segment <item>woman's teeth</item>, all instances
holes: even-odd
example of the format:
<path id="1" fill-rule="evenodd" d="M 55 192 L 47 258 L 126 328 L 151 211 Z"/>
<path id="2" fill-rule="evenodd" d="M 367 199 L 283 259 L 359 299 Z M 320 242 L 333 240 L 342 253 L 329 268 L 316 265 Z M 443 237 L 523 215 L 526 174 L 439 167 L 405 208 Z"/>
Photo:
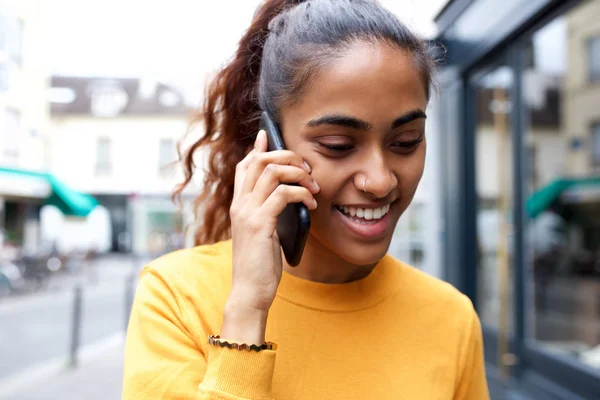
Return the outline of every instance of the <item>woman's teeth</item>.
<path id="1" fill-rule="evenodd" d="M 354 217 L 361 218 L 367 220 L 377 220 L 382 218 L 388 213 L 390 208 L 390 203 L 382 207 L 373 209 L 369 208 L 360 208 L 340 206 L 336 206 L 338 210 L 347 215 Z"/>

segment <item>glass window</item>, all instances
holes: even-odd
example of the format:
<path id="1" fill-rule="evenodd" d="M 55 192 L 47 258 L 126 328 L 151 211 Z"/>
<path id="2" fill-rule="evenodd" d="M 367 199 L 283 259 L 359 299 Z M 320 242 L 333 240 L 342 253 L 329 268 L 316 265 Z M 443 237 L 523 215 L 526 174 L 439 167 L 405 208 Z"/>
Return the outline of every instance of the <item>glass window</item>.
<path id="1" fill-rule="evenodd" d="M 475 105 L 476 119 L 475 136 L 477 211 L 477 272 L 478 308 L 483 324 L 501 329 L 505 331 L 511 329 L 511 299 L 512 287 L 510 283 L 511 254 L 510 243 L 512 199 L 512 136 L 511 123 L 512 104 L 510 94 L 514 81 L 513 69 L 501 64 L 491 70 L 483 72 L 472 80 L 475 91 Z M 506 293 L 507 297 L 501 297 L 501 293 Z"/>
<path id="2" fill-rule="evenodd" d="M 0 132 L 0 155 L 2 159 L 12 162 L 16 161 L 16 157 L 18 157 L 19 141 L 19 133 L 21 122 L 21 116 L 19 112 L 14 110 L 5 109 L 0 111 L 0 125 L 3 129 Z"/>
<path id="3" fill-rule="evenodd" d="M 112 172 L 111 157 L 111 142 L 109 138 L 97 138 L 96 157 L 96 175 L 108 175 Z"/>
<path id="4" fill-rule="evenodd" d="M 532 36 L 525 52 L 533 55 L 522 76 L 525 111 L 525 142 L 529 149 L 523 153 L 529 155 L 526 182 L 527 190 L 525 207 L 528 219 L 525 235 L 526 267 L 530 278 L 527 303 L 527 335 L 550 351 L 573 357 L 592 367 L 600 369 L 598 354 L 600 346 L 600 176 L 595 166 L 600 160 L 600 86 L 590 84 L 581 57 L 572 56 L 589 44 L 590 53 L 589 66 L 598 71 L 600 50 L 598 42 L 589 42 L 590 31 L 600 31 L 600 19 L 588 18 L 599 11 L 598 2 L 583 2 L 564 15 L 554 20 Z"/>
<path id="5" fill-rule="evenodd" d="M 600 35 L 598 35 L 589 40 L 588 47 L 589 76 L 591 82 L 600 82 Z"/>
<path id="6" fill-rule="evenodd" d="M 175 147 L 173 139 L 161 139 L 159 143 L 159 161 L 158 168 L 160 176 L 172 176 L 174 172 L 174 163 L 176 154 L 175 153 Z"/>

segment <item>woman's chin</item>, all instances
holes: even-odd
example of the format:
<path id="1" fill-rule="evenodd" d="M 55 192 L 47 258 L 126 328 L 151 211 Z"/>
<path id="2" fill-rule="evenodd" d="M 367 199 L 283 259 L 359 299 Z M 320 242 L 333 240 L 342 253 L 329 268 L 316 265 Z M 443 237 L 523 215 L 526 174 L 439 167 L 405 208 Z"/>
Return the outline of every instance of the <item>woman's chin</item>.
<path id="1" fill-rule="evenodd" d="M 375 242 L 371 242 L 352 240 L 337 236 L 339 237 L 322 242 L 329 251 L 346 262 L 350 264 L 358 266 L 373 265 L 378 263 L 387 253 L 392 238 L 382 238 Z"/>
<path id="2" fill-rule="evenodd" d="M 357 265 L 373 265 L 378 263 L 387 253 L 389 246 L 389 242 L 385 243 L 366 243 L 362 245 L 354 245 L 347 247 L 345 246 L 339 249 L 338 253 L 343 259 L 352 264 Z"/>

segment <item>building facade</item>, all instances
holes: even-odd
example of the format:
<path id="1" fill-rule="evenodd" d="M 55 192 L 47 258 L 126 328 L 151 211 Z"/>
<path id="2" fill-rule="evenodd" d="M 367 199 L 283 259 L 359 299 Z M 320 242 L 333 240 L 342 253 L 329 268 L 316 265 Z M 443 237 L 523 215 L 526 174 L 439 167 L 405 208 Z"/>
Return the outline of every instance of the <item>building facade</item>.
<path id="1" fill-rule="evenodd" d="M 445 128 L 440 138 L 443 147 L 441 175 L 445 240 L 442 253 L 443 277 L 471 297 L 483 324 L 487 368 L 493 393 L 514 393 L 538 399 L 600 399 L 600 91 L 600 0 L 478 0 L 454 0 L 449 2 L 436 18 L 439 34 L 437 39 L 446 49 L 445 61 L 440 71 L 441 91 L 438 117 Z"/>
<path id="2" fill-rule="evenodd" d="M 191 111 L 186 105 L 183 96 L 173 88 L 158 82 L 134 79 L 69 77 L 54 76 L 51 81 L 50 98 L 52 141 L 52 171 L 60 176 L 71 186 L 94 196 L 110 215 L 110 238 L 108 244 L 104 243 L 102 251 L 131 252 L 156 255 L 183 245 L 184 214 L 172 203 L 170 196 L 176 184 L 181 182 L 183 177 L 180 169 L 174 163 L 177 159 L 176 146 L 186 132 Z"/>

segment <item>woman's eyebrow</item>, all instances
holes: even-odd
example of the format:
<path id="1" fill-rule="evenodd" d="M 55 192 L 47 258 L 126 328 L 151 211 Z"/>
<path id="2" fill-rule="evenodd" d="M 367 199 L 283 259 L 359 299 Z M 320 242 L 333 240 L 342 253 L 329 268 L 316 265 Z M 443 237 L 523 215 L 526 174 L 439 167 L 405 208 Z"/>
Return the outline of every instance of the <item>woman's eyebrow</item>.
<path id="1" fill-rule="evenodd" d="M 367 131 L 372 128 L 371 124 L 358 118 L 340 115 L 326 115 L 309 121 L 306 125 L 308 127 L 315 127 L 323 125 L 334 125 L 359 130 Z M 395 120 L 392 124 L 392 130 L 420 118 L 426 119 L 427 117 L 424 111 L 417 109 L 411 111 Z"/>
<path id="2" fill-rule="evenodd" d="M 310 121 L 305 125 L 308 127 L 315 127 L 323 125 L 333 125 L 345 127 L 354 129 L 359 130 L 367 130 L 371 129 L 371 125 L 365 121 L 353 117 L 338 115 L 326 115 Z"/>
<path id="3" fill-rule="evenodd" d="M 420 110 L 421 109 L 416 109 L 396 119 L 392 124 L 392 129 L 394 129 L 413 121 L 417 119 L 426 119 L 427 117 L 424 111 Z"/>

